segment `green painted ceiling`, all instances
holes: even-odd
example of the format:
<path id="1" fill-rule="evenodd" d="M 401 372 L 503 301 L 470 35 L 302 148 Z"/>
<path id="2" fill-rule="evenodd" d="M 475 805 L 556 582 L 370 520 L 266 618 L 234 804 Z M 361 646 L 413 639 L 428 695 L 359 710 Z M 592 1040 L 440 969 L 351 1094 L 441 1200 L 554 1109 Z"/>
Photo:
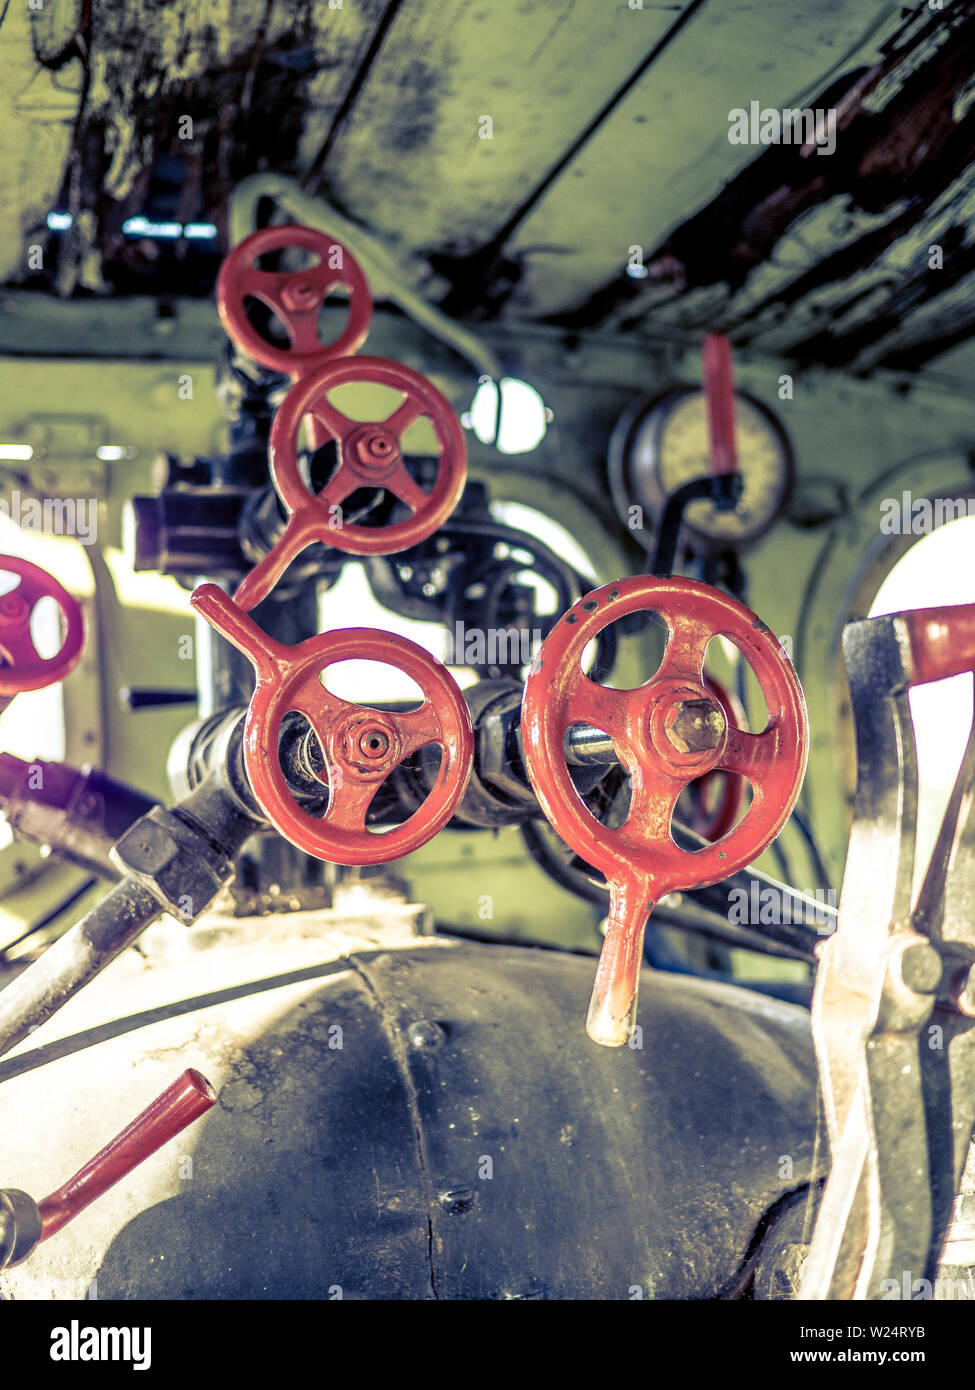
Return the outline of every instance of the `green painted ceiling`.
<path id="1" fill-rule="evenodd" d="M 716 328 L 760 352 L 865 371 L 880 364 L 910 370 L 965 342 L 975 329 L 975 0 L 920 0 L 906 7 L 870 0 L 410 0 L 7 0 L 0 0 L 0 282 L 61 298 L 129 294 L 209 295 L 221 242 L 209 256 L 125 237 L 121 224 L 136 213 L 215 222 L 224 236 L 228 193 L 238 180 L 260 169 L 289 173 L 371 233 L 403 264 L 403 278 L 458 319 L 526 321 L 692 342 Z M 756 102 L 762 108 L 807 107 L 837 112 L 836 152 L 729 142 L 729 112 Z M 73 214 L 70 233 L 46 229 L 52 208 Z M 633 260 L 647 269 L 639 279 L 626 269 Z"/>

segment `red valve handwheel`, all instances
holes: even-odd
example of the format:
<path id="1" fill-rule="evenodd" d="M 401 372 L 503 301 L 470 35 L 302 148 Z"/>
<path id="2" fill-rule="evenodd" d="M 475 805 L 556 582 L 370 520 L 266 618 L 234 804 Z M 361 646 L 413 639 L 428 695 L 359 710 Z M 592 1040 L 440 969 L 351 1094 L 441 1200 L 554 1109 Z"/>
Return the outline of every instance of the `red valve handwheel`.
<path id="1" fill-rule="evenodd" d="M 692 809 L 687 821 L 691 828 L 708 840 L 713 842 L 727 833 L 737 821 L 744 800 L 745 782 L 741 777 L 716 769 L 693 781 L 688 789 L 692 800 Z M 745 712 L 737 698 L 710 675 L 705 675 L 704 683 L 721 707 L 730 726 L 740 729 L 747 723 Z"/>
<path id="2" fill-rule="evenodd" d="M 224 330 L 246 354 L 264 367 L 299 378 L 328 360 L 355 353 L 366 341 L 373 307 L 365 274 L 351 253 L 337 241 L 311 228 L 290 224 L 259 230 L 238 243 L 223 262 L 217 280 L 217 308 Z M 323 300 L 340 284 L 349 290 L 349 321 L 339 338 L 331 344 L 323 344 L 319 336 L 319 316 Z M 246 315 L 245 304 L 247 297 L 256 298 L 273 311 L 286 327 L 291 341 L 288 349 L 275 346 L 257 332 Z M 262 255 L 294 246 L 319 254 L 319 263 L 308 269 L 296 271 L 264 271 L 255 264 Z"/>
<path id="3" fill-rule="evenodd" d="M 418 645 L 390 632 L 361 628 L 342 629 L 318 635 L 291 648 L 270 638 L 220 589 L 207 583 L 195 591 L 191 601 L 197 610 L 253 663 L 257 680 L 244 728 L 244 765 L 255 797 L 273 826 L 296 847 L 317 858 L 345 865 L 379 864 L 398 858 L 424 845 L 447 824 L 466 792 L 473 765 L 473 732 L 468 706 L 447 668 Z M 408 674 L 423 690 L 425 699 L 417 709 L 403 713 L 380 712 L 336 697 L 323 687 L 320 674 L 332 664 L 351 659 L 370 660 L 390 665 Z M 441 746 L 441 764 L 434 784 L 424 803 L 401 826 L 380 835 L 366 829 L 366 812 L 379 786 L 406 757 L 431 743 Z M 279 765 L 278 742 L 282 719 L 293 710 L 304 716 L 314 732 L 325 763 L 329 805 L 320 820 L 302 809 L 293 798 Z"/>
<path id="4" fill-rule="evenodd" d="M 40 689 L 64 679 L 74 668 L 81 657 L 84 640 L 84 621 L 80 604 L 61 585 L 41 568 L 18 557 L 0 555 L 0 571 L 20 575 L 22 580 L 17 587 L 0 596 L 0 711 L 18 694 Z M 31 619 L 37 604 L 45 597 L 53 598 L 61 611 L 64 623 L 64 639 L 58 654 L 45 659 L 38 653 L 31 634 Z"/>
<path id="5" fill-rule="evenodd" d="M 602 870 L 610 886 L 610 913 L 587 1022 L 588 1036 L 606 1046 L 622 1046 L 629 1038 L 635 1017 L 645 922 L 656 900 L 672 891 L 716 883 L 750 863 L 778 835 L 798 797 L 807 755 L 807 714 L 799 680 L 777 639 L 755 614 L 734 599 L 696 580 L 637 576 L 600 587 L 575 604 L 546 638 L 526 683 L 521 715 L 526 767 L 542 809 L 557 832 L 584 860 Z M 589 680 L 581 666 L 584 647 L 611 621 L 642 610 L 659 612 L 670 630 L 661 666 L 652 678 L 634 690 L 613 690 Z M 743 818 L 725 837 L 695 853 L 678 848 L 670 832 L 675 800 L 689 781 L 717 768 L 745 776 L 753 787 L 751 805 Z M 573 725 L 594 726 L 612 738 L 618 759 L 631 776 L 631 802 L 627 821 L 618 830 L 605 827 L 590 813 L 570 779 L 562 742 Z M 758 735 L 735 729 L 720 715 L 702 677 L 707 643 L 719 633 L 734 641 L 756 673 L 769 711 L 769 725 Z"/>
<path id="6" fill-rule="evenodd" d="M 448 401 L 430 382 L 414 370 L 382 358 L 364 356 L 331 361 L 293 385 L 275 416 L 270 437 L 269 454 L 274 485 L 289 515 L 286 529 L 272 551 L 246 576 L 234 595 L 237 605 L 247 612 L 267 595 L 295 556 L 317 540 L 352 554 L 389 554 L 416 545 L 442 526 L 460 500 L 466 478 L 466 450 L 462 430 Z M 310 491 L 299 471 L 298 439 L 302 421 L 310 415 L 325 437 L 337 441 L 338 467 L 330 480 L 318 495 Z M 400 391 L 404 401 L 382 422 L 354 421 L 329 400 L 329 392 L 349 383 L 378 384 Z M 369 527 L 341 521 L 341 505 L 353 492 L 365 488 L 389 490 L 412 510 L 411 517 L 388 526 Z M 426 492 L 410 476 L 403 461 L 402 436 L 421 416 L 429 419 L 439 446 L 439 468 L 432 491 Z"/>

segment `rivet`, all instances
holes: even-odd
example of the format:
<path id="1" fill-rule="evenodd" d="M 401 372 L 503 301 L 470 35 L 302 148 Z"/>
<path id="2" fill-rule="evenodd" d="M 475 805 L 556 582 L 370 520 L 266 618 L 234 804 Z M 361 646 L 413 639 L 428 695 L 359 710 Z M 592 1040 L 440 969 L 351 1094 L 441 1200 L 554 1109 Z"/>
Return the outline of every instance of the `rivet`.
<path id="1" fill-rule="evenodd" d="M 435 1022 L 427 1020 L 418 1020 L 407 1026 L 407 1038 L 411 1046 L 418 1050 L 431 1050 L 441 1047 L 446 1040 L 446 1035 L 443 1029 Z"/>
<path id="2" fill-rule="evenodd" d="M 464 1214 L 472 1209 L 476 1200 L 476 1194 L 473 1188 L 469 1186 L 452 1186 L 439 1193 L 439 1201 L 441 1206 L 448 1215 Z"/>

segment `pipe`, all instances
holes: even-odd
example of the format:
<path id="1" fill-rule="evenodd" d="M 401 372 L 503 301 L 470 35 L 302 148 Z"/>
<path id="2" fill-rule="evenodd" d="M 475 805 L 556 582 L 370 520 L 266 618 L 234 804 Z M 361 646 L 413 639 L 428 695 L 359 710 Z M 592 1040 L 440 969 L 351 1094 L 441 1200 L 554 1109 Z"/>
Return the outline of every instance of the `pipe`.
<path id="1" fill-rule="evenodd" d="M 182 920 L 196 921 L 232 879 L 234 859 L 259 822 L 243 807 L 230 786 L 215 778 L 205 782 L 170 812 L 155 807 L 131 827 L 112 850 L 112 862 L 127 872 L 125 877 L 86 915 L 45 951 L 29 968 L 0 992 L 0 1057 L 43 1024 L 165 912 L 175 913 L 177 893 Z"/>
<path id="2" fill-rule="evenodd" d="M 80 921 L 46 950 L 28 969 L 0 992 L 0 1056 L 4 1055 L 43 1024 L 68 1000 L 112 961 L 164 912 L 163 905 L 145 886 L 128 876 L 120 882 Z"/>
<path id="3" fill-rule="evenodd" d="M 10 754 L 0 754 L 0 808 L 12 830 L 27 840 L 49 846 L 56 855 L 100 876 L 114 881 L 120 874 L 109 858 L 109 851 L 122 834 L 156 803 L 150 797 L 89 767 L 78 769 L 62 764 L 45 762 L 28 763 Z"/>

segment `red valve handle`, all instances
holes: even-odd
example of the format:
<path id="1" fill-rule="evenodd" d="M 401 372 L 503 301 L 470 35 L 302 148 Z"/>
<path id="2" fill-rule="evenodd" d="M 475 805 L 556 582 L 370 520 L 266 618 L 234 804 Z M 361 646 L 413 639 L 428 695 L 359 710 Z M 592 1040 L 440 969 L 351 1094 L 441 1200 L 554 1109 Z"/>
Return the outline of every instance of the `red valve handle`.
<path id="1" fill-rule="evenodd" d="M 257 679 L 244 727 L 244 764 L 254 795 L 271 824 L 296 847 L 317 858 L 345 865 L 382 864 L 418 849 L 446 825 L 464 797 L 473 766 L 473 731 L 467 703 L 446 667 L 414 642 L 388 632 L 362 628 L 337 629 L 289 647 L 269 638 L 217 585 L 205 584 L 195 591 L 190 601 L 206 620 L 253 663 Z M 351 659 L 371 660 L 393 666 L 409 675 L 423 690 L 425 699 L 417 709 L 402 713 L 381 712 L 335 697 L 322 685 L 321 674 L 329 665 Z M 438 775 L 425 801 L 403 824 L 386 833 L 376 834 L 366 828 L 366 813 L 379 786 L 404 759 L 431 743 L 443 750 Z M 282 719 L 295 710 L 311 724 L 324 760 L 329 804 L 321 820 L 306 812 L 295 803 L 279 765 L 278 742 Z"/>
<path id="2" fill-rule="evenodd" d="M 521 716 L 526 768 L 542 809 L 557 832 L 581 857 L 601 870 L 610 885 L 610 913 L 587 1023 L 589 1037 L 606 1046 L 622 1046 L 630 1035 L 635 1017 L 645 922 L 656 900 L 670 891 L 716 883 L 750 863 L 778 835 L 798 797 L 807 755 L 807 720 L 801 687 L 787 656 L 770 630 L 744 605 L 705 584 L 688 579 L 638 576 L 602 586 L 575 604 L 546 638 L 526 683 Z M 584 647 L 609 623 L 643 609 L 659 612 L 670 631 L 660 668 L 650 680 L 633 690 L 613 690 L 589 680 L 581 666 Z M 631 804 L 626 822 L 618 830 L 605 827 L 590 813 L 571 781 L 563 750 L 564 735 L 575 724 L 594 726 L 612 738 L 618 759 L 631 776 Z M 743 776 L 752 784 L 752 801 L 743 819 L 721 839 L 695 853 L 681 849 L 673 840 L 670 821 L 677 798 L 687 782 L 717 768 Z M 756 673 L 769 711 L 769 725 L 758 735 L 731 728 L 716 708 L 702 678 L 707 643 L 719 633 L 733 641 Z"/>
<path id="3" fill-rule="evenodd" d="M 41 1241 L 46 1240 L 212 1106 L 217 1098 L 212 1086 L 200 1072 L 191 1069 L 187 1071 L 154 1101 L 87 1164 L 61 1187 L 38 1203 L 41 1220 Z"/>
<path id="4" fill-rule="evenodd" d="M 225 331 L 246 354 L 264 367 L 298 378 L 330 359 L 355 353 L 365 342 L 371 321 L 372 305 L 367 279 L 357 261 L 343 245 L 312 228 L 288 224 L 259 230 L 241 241 L 224 260 L 217 279 L 217 309 Z M 349 321 L 337 341 L 325 345 L 319 337 L 319 313 L 327 295 L 340 284 L 349 290 Z M 256 298 L 273 310 L 289 332 L 290 348 L 276 347 L 257 332 L 246 315 L 245 302 L 248 297 Z M 259 270 L 256 263 L 263 254 L 296 246 L 318 254 L 320 263 L 306 270 L 274 272 Z"/>
<path id="5" fill-rule="evenodd" d="M 740 776 L 715 769 L 689 784 L 695 802 L 688 822 L 691 828 L 711 842 L 721 839 L 737 821 L 744 800 L 745 782 Z M 730 727 L 742 729 L 747 721 L 745 712 L 737 698 L 710 675 L 704 675 L 704 683 L 721 708 Z M 709 809 L 708 802 L 714 793 L 714 804 Z"/>
<path id="6" fill-rule="evenodd" d="M 40 689 L 64 679 L 76 666 L 81 656 L 84 640 L 84 621 L 80 604 L 61 585 L 41 568 L 18 557 L 0 555 L 0 571 L 20 575 L 21 583 L 0 597 L 0 711 L 18 694 Z M 51 658 L 41 658 L 31 636 L 31 619 L 37 603 L 45 597 L 53 598 L 60 609 L 64 622 L 64 638 L 60 651 Z"/>
<path id="7" fill-rule="evenodd" d="M 927 683 L 975 670 L 975 603 L 907 611 L 901 615 L 907 624 L 913 668 L 911 686 Z"/>
<path id="8" fill-rule="evenodd" d="M 239 607 L 248 612 L 269 593 L 292 560 L 313 542 L 324 542 L 344 552 L 358 554 L 390 554 L 424 541 L 445 522 L 461 498 L 466 478 L 466 450 L 462 430 L 446 398 L 418 372 L 382 358 L 367 356 L 334 360 L 294 384 L 274 417 L 269 446 L 272 479 L 288 515 L 287 527 L 272 551 L 247 575 L 233 596 Z M 380 384 L 401 392 L 404 400 L 384 422 L 352 421 L 329 400 L 329 392 L 349 383 Z M 338 446 L 338 467 L 323 491 L 316 495 L 309 490 L 299 471 L 298 438 L 302 420 L 310 415 L 326 439 L 334 439 Z M 404 520 L 384 528 L 342 523 L 341 504 L 359 488 L 388 489 L 414 513 Z M 440 452 L 438 474 L 429 494 L 412 479 L 403 462 L 402 436 L 422 416 L 433 426 Z"/>
<path id="9" fill-rule="evenodd" d="M 712 334 L 705 338 L 702 353 L 704 385 L 709 427 L 709 446 L 711 473 L 717 476 L 736 472 L 738 467 L 735 425 L 735 402 L 730 341 L 725 335 Z"/>

